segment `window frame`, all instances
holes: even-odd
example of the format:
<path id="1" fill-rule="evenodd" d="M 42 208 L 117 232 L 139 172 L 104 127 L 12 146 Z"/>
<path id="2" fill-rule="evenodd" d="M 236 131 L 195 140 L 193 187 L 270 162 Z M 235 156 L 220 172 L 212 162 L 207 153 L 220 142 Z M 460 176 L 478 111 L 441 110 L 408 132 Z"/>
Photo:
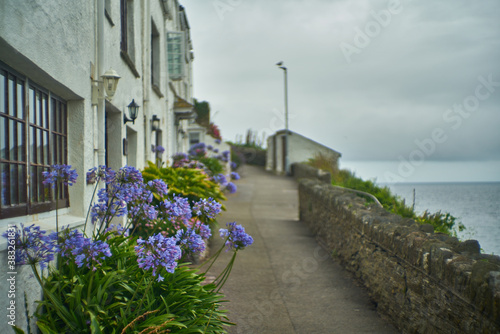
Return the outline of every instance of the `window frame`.
<path id="1" fill-rule="evenodd" d="M 185 36 L 184 32 L 180 31 L 169 31 L 166 35 L 167 62 L 168 72 L 170 80 L 182 80 L 185 75 L 185 64 L 183 63 L 185 50 Z M 179 44 L 179 52 L 172 52 L 170 49 L 170 45 L 174 43 L 170 42 L 170 37 L 169 36 L 176 35 L 180 37 L 180 41 L 175 44 Z M 180 73 L 174 72 L 172 67 L 176 65 L 180 66 Z M 174 57 L 178 57 L 178 64 Z"/>
<path id="2" fill-rule="evenodd" d="M 151 83 L 153 90 L 160 96 L 158 97 L 163 97 L 163 94 L 161 92 L 161 71 L 160 48 L 160 37 L 161 39 L 160 33 L 154 21 L 151 20 L 151 77 Z"/>
<path id="3" fill-rule="evenodd" d="M 4 64 L 0 61 L 0 80 L 4 80 L 4 85 L 0 86 L 0 93 L 4 95 L 0 102 L 0 127 L 3 127 L 0 142 L 0 208 L 0 219 L 29 215 L 54 210 L 56 206 L 55 193 L 51 186 L 42 184 L 43 179 L 41 172 L 48 169 L 51 164 L 67 164 L 68 154 L 68 113 L 67 102 Z M 69 200 L 68 187 L 61 185 L 58 192 L 58 208 L 69 207 Z M 16 90 L 12 94 L 9 86 L 11 78 L 14 78 Z M 12 174 L 14 165 L 18 166 L 15 176 L 16 180 L 12 188 Z M 16 138 L 12 144 L 11 129 L 15 129 Z M 12 145 L 16 145 L 16 153 L 11 155 L 10 149 Z M 16 105 L 12 115 L 10 110 L 13 101 Z M 59 121 L 58 127 L 55 121 Z M 5 170 L 6 176 L 2 175 Z M 19 82 L 23 83 L 18 87 Z"/>
<path id="4" fill-rule="evenodd" d="M 120 55 L 125 62 L 136 78 L 141 77 L 135 65 L 135 45 L 134 36 L 135 32 L 134 21 L 134 0 L 120 0 L 120 20 L 121 26 Z"/>

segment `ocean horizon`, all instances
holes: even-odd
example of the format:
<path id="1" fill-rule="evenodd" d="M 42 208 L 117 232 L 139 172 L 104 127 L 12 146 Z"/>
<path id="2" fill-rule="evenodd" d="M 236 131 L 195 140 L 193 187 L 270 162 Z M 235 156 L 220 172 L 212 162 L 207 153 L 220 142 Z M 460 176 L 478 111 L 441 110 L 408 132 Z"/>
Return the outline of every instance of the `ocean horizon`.
<path id="1" fill-rule="evenodd" d="M 415 211 L 420 214 L 426 211 L 433 213 L 438 212 L 449 213 L 465 226 L 465 231 L 457 231 L 457 235 L 460 240 L 466 240 L 473 239 L 478 241 L 484 253 L 500 255 L 500 182 L 475 181 L 477 182 L 424 182 L 376 183 L 382 186 L 386 186 L 396 195 L 405 201 L 410 207 L 415 199 Z"/>

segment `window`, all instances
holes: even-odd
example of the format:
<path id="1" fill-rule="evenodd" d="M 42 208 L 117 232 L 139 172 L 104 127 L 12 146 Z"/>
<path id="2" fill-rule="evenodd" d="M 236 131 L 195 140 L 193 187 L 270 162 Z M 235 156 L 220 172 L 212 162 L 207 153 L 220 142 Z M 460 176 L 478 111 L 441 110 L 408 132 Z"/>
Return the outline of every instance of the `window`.
<path id="1" fill-rule="evenodd" d="M 167 42 L 168 64 L 168 72 L 171 80 L 177 80 L 181 79 L 184 73 L 183 72 L 183 32 L 167 32 Z"/>
<path id="2" fill-rule="evenodd" d="M 151 24 L 152 28 L 151 39 L 151 77 L 152 85 L 159 89 L 160 87 L 160 35 L 156 26 L 152 20 Z"/>
<path id="3" fill-rule="evenodd" d="M 140 75 L 135 66 L 135 43 L 134 38 L 135 34 L 134 21 L 134 0 L 121 0 L 120 5 L 121 33 L 121 44 L 120 42 L 121 54 L 120 52 L 122 58 L 127 64 L 135 76 L 139 79 Z"/>
<path id="4" fill-rule="evenodd" d="M 0 64 L 0 212 L 0 218 L 5 218 L 26 215 L 55 209 L 54 193 L 50 186 L 46 186 L 42 184 L 43 179 L 42 174 L 51 164 L 67 164 L 67 103 L 56 96 L 10 70 Z M 67 207 L 69 204 L 67 187 L 61 186 L 58 192 L 58 207 Z"/>
<path id="5" fill-rule="evenodd" d="M 200 133 L 198 132 L 190 132 L 189 135 L 189 142 L 190 146 L 200 143 Z"/>

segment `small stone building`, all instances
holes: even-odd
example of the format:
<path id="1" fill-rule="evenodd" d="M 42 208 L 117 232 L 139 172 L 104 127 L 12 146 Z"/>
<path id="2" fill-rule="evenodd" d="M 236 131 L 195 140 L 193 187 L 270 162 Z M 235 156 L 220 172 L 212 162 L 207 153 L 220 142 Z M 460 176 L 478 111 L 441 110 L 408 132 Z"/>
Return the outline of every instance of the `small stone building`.
<path id="1" fill-rule="evenodd" d="M 273 171 L 277 173 L 290 173 L 290 166 L 294 163 L 305 162 L 319 154 L 330 157 L 338 169 L 338 160 L 342 154 L 334 150 L 297 133 L 289 130 L 280 130 L 268 138 L 267 151 L 266 170 Z"/>

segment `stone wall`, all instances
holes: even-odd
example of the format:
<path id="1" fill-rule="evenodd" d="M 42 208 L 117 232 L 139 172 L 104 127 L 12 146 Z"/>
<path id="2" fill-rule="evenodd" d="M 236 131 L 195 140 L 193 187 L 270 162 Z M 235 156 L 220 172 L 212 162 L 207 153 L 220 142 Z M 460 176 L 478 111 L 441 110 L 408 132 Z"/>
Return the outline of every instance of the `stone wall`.
<path id="1" fill-rule="evenodd" d="M 500 333 L 500 256 L 480 254 L 479 242 L 472 240 L 461 242 L 453 237 L 433 232 L 432 226 L 419 224 L 410 219 L 402 218 L 372 204 L 368 205 L 357 195 L 334 187 L 315 178 L 299 180 L 300 219 L 307 224 L 313 233 L 325 244 L 344 266 L 364 282 L 377 306 L 380 313 L 387 315 L 400 330 L 405 333 Z M 304 175 L 305 168 L 296 165 L 294 169 L 300 175 Z"/>

